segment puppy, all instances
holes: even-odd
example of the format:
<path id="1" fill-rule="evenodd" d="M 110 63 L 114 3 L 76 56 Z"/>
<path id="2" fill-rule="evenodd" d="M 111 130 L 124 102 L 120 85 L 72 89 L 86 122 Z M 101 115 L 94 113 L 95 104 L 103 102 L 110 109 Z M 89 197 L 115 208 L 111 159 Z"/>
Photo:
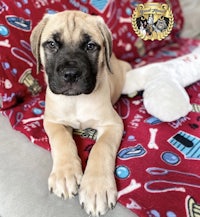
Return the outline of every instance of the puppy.
<path id="1" fill-rule="evenodd" d="M 50 142 L 53 161 L 53 167 L 48 182 L 49 190 L 58 196 L 64 198 L 71 198 L 79 192 L 79 197 L 80 203 L 89 215 L 98 216 L 105 214 L 109 208 L 115 207 L 117 196 L 117 191 L 114 174 L 116 154 L 120 144 L 123 132 L 123 124 L 121 119 L 114 109 L 112 105 L 117 101 L 121 94 L 125 83 L 126 73 L 132 68 L 128 63 L 118 60 L 112 53 L 112 35 L 101 17 L 89 15 L 79 11 L 65 11 L 52 15 L 45 15 L 44 17 L 33 30 L 30 38 L 32 51 L 37 61 L 38 72 L 41 65 L 44 67 L 47 86 L 46 95 L 46 103 L 44 121 L 44 127 Z M 92 128 L 98 131 L 96 142 L 91 151 L 89 157 L 85 171 L 83 175 L 80 159 L 77 153 L 77 148 L 72 136 L 72 129 L 85 129 Z"/>

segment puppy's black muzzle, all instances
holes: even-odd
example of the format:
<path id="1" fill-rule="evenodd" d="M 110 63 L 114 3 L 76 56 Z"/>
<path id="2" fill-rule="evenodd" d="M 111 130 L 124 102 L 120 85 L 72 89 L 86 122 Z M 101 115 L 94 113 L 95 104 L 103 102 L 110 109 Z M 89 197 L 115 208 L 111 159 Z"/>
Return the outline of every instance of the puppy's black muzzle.
<path id="1" fill-rule="evenodd" d="M 96 73 L 94 73 L 92 67 L 90 63 L 86 58 L 82 57 L 77 60 L 78 61 L 71 59 L 73 58 L 64 58 L 66 59 L 61 58 L 57 58 L 54 63 L 55 63 L 54 69 L 49 67 L 48 73 L 49 72 L 50 72 L 48 75 L 50 88 L 54 93 L 58 94 L 71 95 L 88 94 L 92 92 L 95 87 L 96 81 Z"/>

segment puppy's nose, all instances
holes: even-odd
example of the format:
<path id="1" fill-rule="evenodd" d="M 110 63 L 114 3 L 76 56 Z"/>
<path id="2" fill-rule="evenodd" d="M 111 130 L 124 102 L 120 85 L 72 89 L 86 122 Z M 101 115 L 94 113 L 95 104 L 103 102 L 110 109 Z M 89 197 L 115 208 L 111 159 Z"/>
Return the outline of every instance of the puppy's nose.
<path id="1" fill-rule="evenodd" d="M 63 77 L 66 82 L 73 82 L 77 81 L 77 80 L 81 75 L 81 73 L 78 69 L 74 68 L 67 68 L 69 69 L 65 69 L 63 72 Z"/>
<path id="2" fill-rule="evenodd" d="M 77 61 L 71 60 L 66 62 L 68 63 L 67 64 L 70 66 L 72 66 L 72 67 L 77 65 Z"/>

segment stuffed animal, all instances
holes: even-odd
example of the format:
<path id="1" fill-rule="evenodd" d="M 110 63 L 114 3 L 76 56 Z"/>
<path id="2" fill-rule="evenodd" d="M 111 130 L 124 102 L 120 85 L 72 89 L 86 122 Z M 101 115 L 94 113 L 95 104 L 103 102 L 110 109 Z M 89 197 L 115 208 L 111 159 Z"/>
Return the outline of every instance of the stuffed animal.
<path id="1" fill-rule="evenodd" d="M 148 113 L 156 117 L 162 121 L 166 122 L 170 122 L 178 119 L 182 117 L 187 115 L 192 109 L 189 97 L 184 87 L 185 87 L 199 80 L 200 80 L 200 46 L 191 53 L 175 59 L 164 62 L 154 63 L 144 66 L 139 68 L 133 69 L 127 73 L 127 77 L 123 92 L 125 94 L 130 94 L 135 93 L 139 91 L 144 90 L 143 95 L 143 99 L 144 105 Z"/>

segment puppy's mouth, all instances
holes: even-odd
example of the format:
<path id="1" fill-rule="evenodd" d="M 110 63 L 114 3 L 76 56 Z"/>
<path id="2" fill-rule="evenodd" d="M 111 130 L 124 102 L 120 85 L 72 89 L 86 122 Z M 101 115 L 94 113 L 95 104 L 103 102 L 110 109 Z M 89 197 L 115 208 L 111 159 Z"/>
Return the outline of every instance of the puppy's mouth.
<path id="1" fill-rule="evenodd" d="M 83 92 L 77 90 L 71 89 L 66 90 L 64 89 L 59 89 L 53 88 L 50 86 L 51 91 L 55 94 L 59 94 L 69 96 L 74 96 L 81 95 Z"/>
<path id="2" fill-rule="evenodd" d="M 83 94 L 90 94 L 93 90 L 94 89 L 89 90 L 91 89 L 80 90 L 79 88 L 72 88 L 66 89 L 64 88 L 58 89 L 50 86 L 51 91 L 55 94 L 60 94 L 68 96 L 77 96 Z"/>

